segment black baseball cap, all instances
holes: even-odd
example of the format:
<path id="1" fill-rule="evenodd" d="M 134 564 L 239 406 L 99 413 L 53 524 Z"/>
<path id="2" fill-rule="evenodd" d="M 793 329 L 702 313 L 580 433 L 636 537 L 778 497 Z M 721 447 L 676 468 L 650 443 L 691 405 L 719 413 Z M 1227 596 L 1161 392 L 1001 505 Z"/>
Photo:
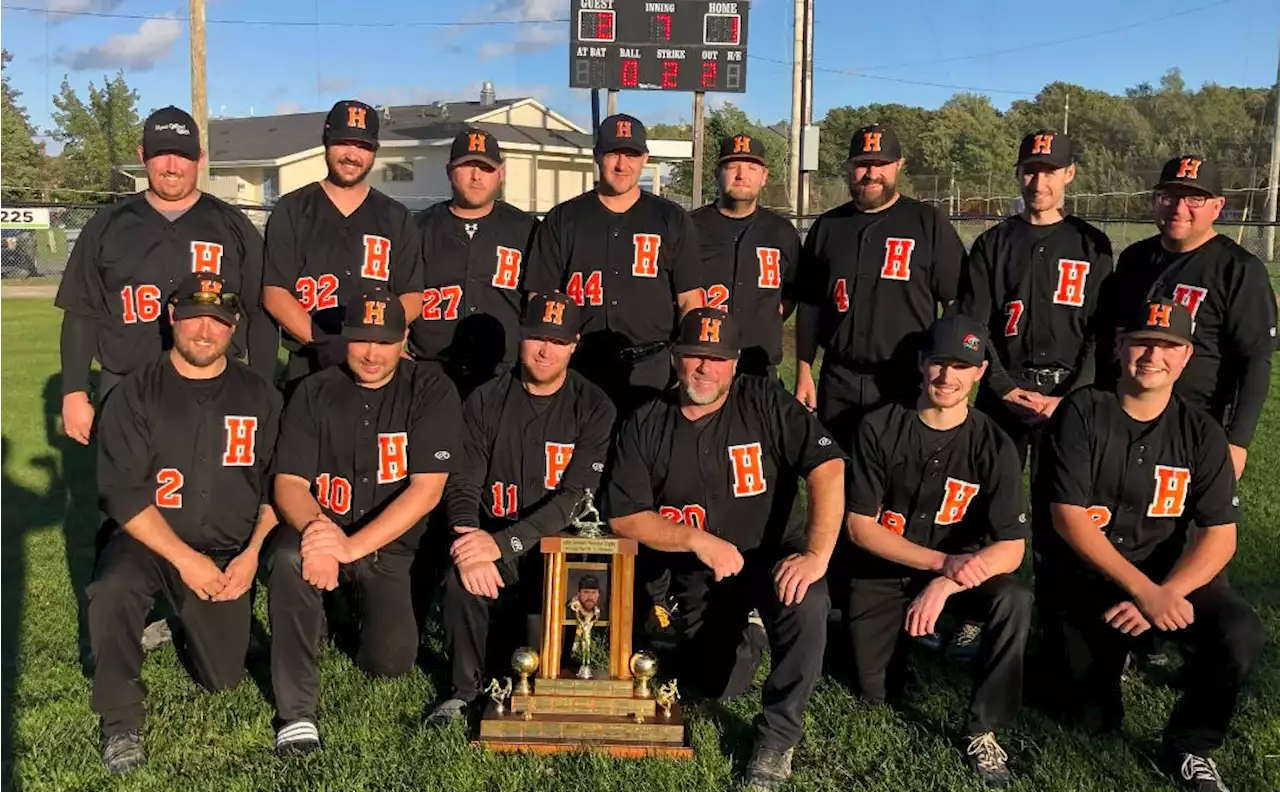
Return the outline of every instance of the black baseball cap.
<path id="1" fill-rule="evenodd" d="M 1199 154 L 1186 154 L 1174 158 L 1165 163 L 1161 171 L 1159 180 L 1152 189 L 1163 190 L 1173 187 L 1185 188 L 1208 194 L 1211 198 L 1223 195 L 1220 175 L 1215 165 Z"/>
<path id="2" fill-rule="evenodd" d="M 627 150 L 639 153 L 648 153 L 646 128 L 640 120 L 627 114 L 616 114 L 606 118 L 601 122 L 595 145 L 595 154 L 601 155 L 613 152 Z"/>
<path id="3" fill-rule="evenodd" d="M 703 307 L 690 311 L 681 319 L 679 327 L 679 338 L 674 348 L 674 354 L 681 356 L 696 356 L 729 360 L 738 358 L 740 351 L 739 333 L 733 318 L 717 308 Z"/>
<path id="4" fill-rule="evenodd" d="M 450 159 L 448 165 L 451 167 L 472 161 L 482 162 L 496 169 L 504 163 L 497 139 L 493 135 L 483 130 L 472 128 L 458 134 L 453 141 L 450 151 Z"/>
<path id="5" fill-rule="evenodd" d="M 1133 340 L 1150 339 L 1164 340 L 1182 344 L 1192 344 L 1193 320 L 1186 306 L 1166 298 L 1145 303 L 1130 316 L 1124 327 L 1126 337 Z"/>
<path id="6" fill-rule="evenodd" d="M 1074 162 L 1072 141 L 1067 135 L 1058 133 L 1052 130 L 1038 130 L 1024 136 L 1020 144 L 1016 163 L 1019 167 L 1025 164 L 1043 164 L 1055 169 L 1066 168 Z"/>
<path id="7" fill-rule="evenodd" d="M 982 324 L 966 316 L 954 314 L 935 321 L 926 333 L 921 352 L 922 358 L 926 361 L 947 361 L 964 363 L 974 366 L 981 366 L 985 359 L 986 345 L 986 330 Z"/>
<path id="8" fill-rule="evenodd" d="M 174 320 L 183 320 L 206 316 L 212 317 L 229 325 L 235 325 L 240 311 L 240 297 L 226 289 L 226 281 L 222 276 L 211 273 L 193 273 L 183 279 L 168 300 L 174 309 Z"/>
<path id="9" fill-rule="evenodd" d="M 763 165 L 767 165 L 765 148 L 763 142 L 757 138 L 744 134 L 726 137 L 721 143 L 719 153 L 718 166 L 730 161 L 738 160 L 751 161 Z"/>
<path id="10" fill-rule="evenodd" d="M 402 343 L 407 325 L 404 310 L 399 298 L 382 287 L 364 290 L 346 306 L 342 336 L 353 341 L 369 341 L 379 343 Z"/>
<path id="11" fill-rule="evenodd" d="M 891 128 L 876 123 L 861 128 L 853 134 L 850 145 L 848 163 L 862 162 L 879 163 L 892 163 L 902 158 L 900 143 L 896 135 Z"/>
<path id="12" fill-rule="evenodd" d="M 185 111 L 174 106 L 168 106 L 155 111 L 144 121 L 142 143 L 144 160 L 166 153 L 176 154 L 190 160 L 198 160 L 201 154 L 199 129 L 193 117 Z"/>
<path id="13" fill-rule="evenodd" d="M 590 574 L 586 574 L 579 578 L 577 588 L 580 590 L 588 589 L 595 590 L 599 590 L 600 586 L 599 579 L 597 576 Z"/>
<path id="14" fill-rule="evenodd" d="M 341 100 L 334 105 L 326 117 L 322 139 L 325 146 L 338 142 L 349 141 L 364 142 L 377 148 L 380 122 L 377 111 L 369 105 L 356 100 Z"/>
<path id="15" fill-rule="evenodd" d="M 529 301 L 523 313 L 521 323 L 521 330 L 523 338 L 535 338 L 550 339 L 565 342 L 574 342 L 578 340 L 578 333 L 581 321 L 579 308 L 573 300 L 563 293 L 535 294 Z"/>

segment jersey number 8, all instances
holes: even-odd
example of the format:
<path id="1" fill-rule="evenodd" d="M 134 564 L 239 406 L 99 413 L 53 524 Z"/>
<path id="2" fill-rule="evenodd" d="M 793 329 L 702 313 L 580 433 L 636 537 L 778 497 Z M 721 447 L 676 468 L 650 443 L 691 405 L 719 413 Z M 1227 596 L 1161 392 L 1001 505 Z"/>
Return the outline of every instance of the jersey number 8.
<path id="1" fill-rule="evenodd" d="M 308 277 L 300 277 L 295 284 L 295 291 L 299 302 L 305 310 L 309 311 L 329 309 L 337 307 L 338 301 L 337 293 L 339 286 L 339 282 L 336 276 L 330 273 L 326 273 L 316 278 Z"/>

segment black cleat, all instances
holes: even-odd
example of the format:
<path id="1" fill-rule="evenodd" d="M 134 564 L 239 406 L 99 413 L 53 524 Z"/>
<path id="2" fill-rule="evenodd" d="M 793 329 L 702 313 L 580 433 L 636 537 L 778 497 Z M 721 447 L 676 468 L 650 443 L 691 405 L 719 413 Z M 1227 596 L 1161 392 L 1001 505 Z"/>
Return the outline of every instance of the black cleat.
<path id="1" fill-rule="evenodd" d="M 993 732 L 986 732 L 981 734 L 964 737 L 969 765 L 982 779 L 988 787 L 1003 789 L 1011 783 L 1011 775 L 1008 765 L 1008 755 L 999 745 Z"/>
<path id="2" fill-rule="evenodd" d="M 1213 760 L 1209 758 L 1189 753 L 1182 753 L 1171 757 L 1169 770 L 1183 788 L 1197 792 L 1229 792 Z"/>
<path id="3" fill-rule="evenodd" d="M 792 762 L 794 747 L 781 752 L 756 745 L 748 767 L 748 776 L 745 792 L 772 792 L 780 788 L 792 773 Z"/>
<path id="4" fill-rule="evenodd" d="M 101 760 L 110 774 L 116 776 L 126 775 L 146 763 L 146 758 L 140 731 L 135 729 L 103 739 L 101 750 Z"/>
<path id="5" fill-rule="evenodd" d="M 299 719 L 283 725 L 277 732 L 275 743 L 275 752 L 279 758 L 287 758 L 304 756 L 319 750 L 321 746 L 318 730 L 314 722 L 307 719 Z"/>

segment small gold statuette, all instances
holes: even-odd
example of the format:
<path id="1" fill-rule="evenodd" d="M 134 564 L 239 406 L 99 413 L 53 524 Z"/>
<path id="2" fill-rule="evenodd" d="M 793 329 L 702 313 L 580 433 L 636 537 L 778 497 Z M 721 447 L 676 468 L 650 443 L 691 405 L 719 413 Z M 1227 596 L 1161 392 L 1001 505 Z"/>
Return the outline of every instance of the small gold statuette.
<path id="1" fill-rule="evenodd" d="M 484 692 L 489 696 L 494 703 L 497 715 L 501 716 L 505 714 L 505 708 L 504 701 L 510 697 L 512 693 L 513 686 L 511 678 L 507 677 L 505 680 L 505 686 L 501 685 L 496 678 L 492 679 L 490 683 Z"/>
<path id="2" fill-rule="evenodd" d="M 511 658 L 512 669 L 518 674 L 519 680 L 514 689 L 514 694 L 529 696 L 532 692 L 528 677 L 536 672 L 539 666 L 539 655 L 533 648 L 525 646 L 516 649 Z"/>
<path id="3" fill-rule="evenodd" d="M 677 680 L 673 679 L 671 681 L 660 686 L 655 699 L 656 704 L 662 709 L 664 719 L 669 719 L 671 716 L 671 709 L 674 702 L 680 700 L 680 696 L 677 684 Z"/>
<path id="4" fill-rule="evenodd" d="M 570 524 L 576 529 L 578 537 L 591 538 L 599 538 L 607 535 L 605 524 L 593 502 L 593 493 L 588 487 L 584 492 L 583 497 L 571 515 Z"/>
<path id="5" fill-rule="evenodd" d="M 592 679 L 591 659 L 593 644 L 593 632 L 595 624 L 601 616 L 598 606 L 588 608 L 584 606 L 579 598 L 575 597 L 570 603 L 569 607 L 574 616 L 576 623 L 575 636 L 571 650 L 571 654 L 580 661 L 580 666 L 576 676 L 581 679 Z"/>
<path id="6" fill-rule="evenodd" d="M 641 651 L 634 654 L 629 661 L 629 667 L 635 679 L 634 691 L 633 695 L 637 698 L 647 699 L 653 696 L 649 682 L 656 674 L 658 662 L 655 656 L 648 651 Z"/>

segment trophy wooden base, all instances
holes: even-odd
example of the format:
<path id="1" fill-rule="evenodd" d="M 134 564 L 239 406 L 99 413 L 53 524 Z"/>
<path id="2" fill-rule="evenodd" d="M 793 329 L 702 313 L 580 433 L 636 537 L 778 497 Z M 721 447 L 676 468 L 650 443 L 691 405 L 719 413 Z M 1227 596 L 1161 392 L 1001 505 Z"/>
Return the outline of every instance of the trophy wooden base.
<path id="1" fill-rule="evenodd" d="M 600 698 L 583 696 L 514 696 L 513 707 L 500 716 L 491 703 L 482 719 L 480 737 L 474 744 L 504 753 L 525 751 L 542 754 L 579 751 L 600 751 L 619 758 L 656 757 L 683 760 L 693 759 L 693 750 L 684 745 L 684 724 L 678 703 L 673 706 L 670 719 L 660 713 L 642 716 L 641 723 L 636 720 L 634 710 L 654 711 L 653 701 L 645 699 Z M 579 699 L 580 704 L 602 714 L 590 714 L 579 710 L 554 712 L 551 708 L 570 705 L 565 699 Z M 616 712 L 630 710 L 633 714 L 603 714 L 611 709 Z M 531 704 L 534 712 L 527 712 Z"/>

